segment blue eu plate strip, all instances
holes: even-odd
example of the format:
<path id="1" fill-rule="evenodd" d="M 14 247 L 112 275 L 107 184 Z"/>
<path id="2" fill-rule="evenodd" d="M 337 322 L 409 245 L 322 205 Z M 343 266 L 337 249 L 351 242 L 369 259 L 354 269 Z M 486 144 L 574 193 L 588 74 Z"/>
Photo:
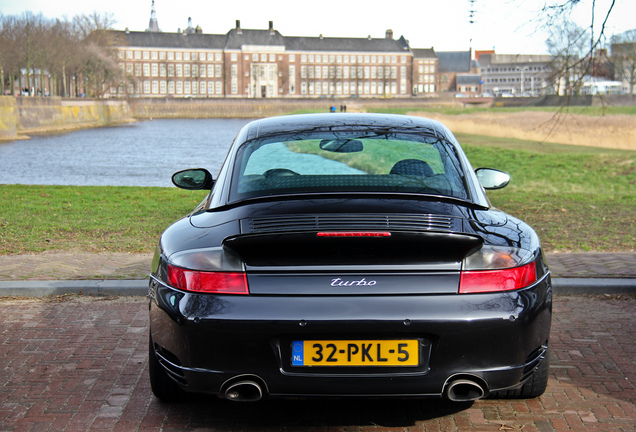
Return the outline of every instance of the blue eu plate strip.
<path id="1" fill-rule="evenodd" d="M 304 366 L 304 346 L 303 341 L 292 341 L 292 366 Z"/>

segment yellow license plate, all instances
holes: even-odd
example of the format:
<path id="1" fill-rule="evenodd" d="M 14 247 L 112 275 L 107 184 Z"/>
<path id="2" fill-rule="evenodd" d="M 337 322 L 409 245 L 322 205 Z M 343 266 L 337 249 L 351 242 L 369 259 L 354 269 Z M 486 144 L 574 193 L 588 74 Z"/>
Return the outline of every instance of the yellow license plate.
<path id="1" fill-rule="evenodd" d="M 419 340 L 305 340 L 305 341 L 292 341 L 292 366 L 370 366 L 374 367 L 391 366 L 419 366 Z"/>

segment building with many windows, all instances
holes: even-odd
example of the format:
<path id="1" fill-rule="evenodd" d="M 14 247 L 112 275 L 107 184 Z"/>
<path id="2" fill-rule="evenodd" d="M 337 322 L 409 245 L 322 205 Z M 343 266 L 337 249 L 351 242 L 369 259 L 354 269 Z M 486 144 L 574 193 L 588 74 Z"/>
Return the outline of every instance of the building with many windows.
<path id="1" fill-rule="evenodd" d="M 116 88 L 110 88 L 109 97 L 221 97 L 254 98 L 292 97 L 404 97 L 414 94 L 423 96 L 436 94 L 435 75 L 438 67 L 434 49 L 411 50 L 404 36 L 394 40 L 392 31 L 388 30 L 384 38 L 370 38 L 286 37 L 275 30 L 271 21 L 267 30 L 242 29 L 238 20 L 235 28 L 224 35 L 204 34 L 199 30 L 170 33 L 149 30 L 145 32 L 118 31 L 116 40 L 126 41 L 116 48 L 118 64 L 126 80 Z"/>
<path id="2" fill-rule="evenodd" d="M 554 93 L 552 84 L 553 78 L 552 64 L 553 57 L 549 55 L 521 55 L 497 54 L 493 51 L 476 51 L 475 56 L 480 65 L 483 84 L 483 92 L 497 96 L 536 96 Z"/>

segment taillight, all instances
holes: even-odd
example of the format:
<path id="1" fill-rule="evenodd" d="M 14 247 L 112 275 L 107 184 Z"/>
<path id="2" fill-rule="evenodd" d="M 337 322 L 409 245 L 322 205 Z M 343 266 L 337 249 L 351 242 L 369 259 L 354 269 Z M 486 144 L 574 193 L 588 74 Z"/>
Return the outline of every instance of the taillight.
<path id="1" fill-rule="evenodd" d="M 515 290 L 527 287 L 537 281 L 537 275 L 535 258 L 532 252 L 524 249 L 509 247 L 501 247 L 486 246 L 464 260 L 460 280 L 459 293 L 479 293 Z"/>
<path id="2" fill-rule="evenodd" d="M 186 291 L 197 292 L 221 294 L 240 294 L 245 295 L 249 294 L 246 275 L 245 273 L 196 271 L 181 268 L 168 264 L 167 267 L 168 280 L 169 284 L 175 287 Z"/>
<path id="3" fill-rule="evenodd" d="M 182 251 L 174 254 L 169 257 L 167 265 L 167 281 L 172 286 L 186 291 L 222 294 L 249 294 L 248 284 L 243 262 L 235 253 L 222 247 L 215 247 Z"/>

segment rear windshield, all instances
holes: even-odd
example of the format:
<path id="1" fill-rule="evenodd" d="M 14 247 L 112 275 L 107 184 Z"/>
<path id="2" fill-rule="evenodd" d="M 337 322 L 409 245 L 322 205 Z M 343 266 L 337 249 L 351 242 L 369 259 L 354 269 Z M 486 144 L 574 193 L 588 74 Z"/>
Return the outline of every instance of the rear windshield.
<path id="1" fill-rule="evenodd" d="M 459 163 L 453 150 L 452 145 L 435 137 L 407 134 L 390 134 L 367 136 L 328 133 L 319 135 L 309 134 L 252 140 L 247 142 L 238 150 L 230 194 L 230 201 L 273 195 L 336 192 L 383 192 L 442 195 L 463 199 L 468 199 Z"/>

